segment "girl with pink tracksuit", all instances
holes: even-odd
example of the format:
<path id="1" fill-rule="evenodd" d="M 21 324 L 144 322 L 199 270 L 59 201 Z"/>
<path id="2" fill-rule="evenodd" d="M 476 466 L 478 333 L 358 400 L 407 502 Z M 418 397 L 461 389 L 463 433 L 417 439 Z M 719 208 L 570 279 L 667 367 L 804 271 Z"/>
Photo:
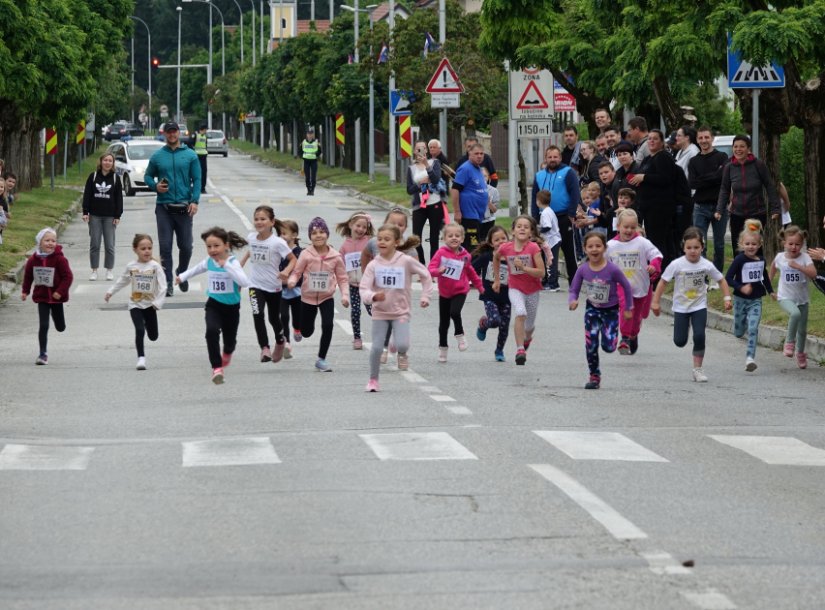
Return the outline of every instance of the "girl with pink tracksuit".
<path id="1" fill-rule="evenodd" d="M 398 354 L 398 369 L 403 371 L 409 369 L 408 351 L 410 344 L 411 283 L 413 274 L 418 274 L 422 285 L 420 304 L 421 308 L 428 307 L 432 288 L 432 280 L 428 270 L 415 258 L 407 255 L 402 252 L 410 247 L 410 239 L 401 244 L 402 232 L 394 225 L 384 225 L 379 229 L 377 239 L 378 255 L 367 265 L 360 283 L 360 295 L 366 304 L 372 305 L 372 337 L 385 337 L 391 330 Z M 373 340 L 370 354 L 370 379 L 365 389 L 369 392 L 377 392 L 381 357 L 383 350 L 382 342 Z"/>
<path id="2" fill-rule="evenodd" d="M 461 313 L 472 283 L 480 293 L 484 292 L 482 281 L 472 266 L 470 253 L 462 245 L 464 238 L 464 227 L 455 223 L 450 223 L 444 229 L 443 239 L 445 243 L 430 260 L 428 268 L 432 276 L 438 278 L 439 304 L 439 362 L 446 362 L 448 349 L 447 336 L 451 319 L 452 320 L 459 351 L 467 350 Z"/>

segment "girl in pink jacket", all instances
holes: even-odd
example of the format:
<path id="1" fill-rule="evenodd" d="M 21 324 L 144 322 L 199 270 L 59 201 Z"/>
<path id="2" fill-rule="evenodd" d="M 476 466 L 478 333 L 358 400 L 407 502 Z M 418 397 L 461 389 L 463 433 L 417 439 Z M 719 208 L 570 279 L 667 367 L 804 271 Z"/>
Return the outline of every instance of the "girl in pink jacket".
<path id="1" fill-rule="evenodd" d="M 439 297 L 439 362 L 446 362 L 448 349 L 447 336 L 451 319 L 454 325 L 455 335 L 460 352 L 468 348 L 465 340 L 461 312 L 472 284 L 480 293 L 484 292 L 482 281 L 471 265 L 471 254 L 461 246 L 464 239 L 464 228 L 456 223 L 450 223 L 444 227 L 443 240 L 446 244 L 440 248 L 431 259 L 428 267 L 432 276 L 441 278 L 438 283 Z"/>
<path id="2" fill-rule="evenodd" d="M 336 225 L 336 232 L 345 238 L 339 252 L 343 258 L 349 282 L 349 295 L 351 306 L 350 310 L 353 333 L 353 350 L 361 350 L 363 346 L 361 331 L 361 299 L 359 295 L 359 285 L 362 275 L 361 260 L 362 252 L 371 238 L 374 234 L 374 229 L 370 215 L 364 211 L 357 211 L 351 215 L 349 219 Z"/>
<path id="3" fill-rule="evenodd" d="M 432 288 L 432 280 L 428 271 L 417 259 L 403 253 L 413 242 L 411 238 L 401 244 L 402 233 L 397 226 L 386 224 L 379 229 L 377 239 L 378 255 L 367 265 L 360 283 L 360 295 L 366 304 L 372 305 L 372 337 L 383 337 L 392 331 L 398 354 L 398 370 L 407 370 L 409 366 L 408 351 L 410 344 L 411 283 L 413 274 L 418 274 L 423 288 L 420 299 L 420 307 L 428 307 Z M 383 347 L 380 341 L 373 341 L 370 353 L 370 379 L 365 389 L 369 392 L 377 392 L 380 363 Z"/>
<path id="4" fill-rule="evenodd" d="M 310 337 L 314 333 L 316 316 L 319 310 L 321 315 L 321 339 L 315 368 L 322 372 L 331 372 L 332 368 L 325 359 L 331 342 L 334 320 L 334 298 L 336 282 L 342 293 L 341 304 L 345 307 L 349 306 L 348 291 L 349 285 L 343 260 L 339 252 L 328 245 L 329 229 L 323 218 L 316 217 L 309 223 L 308 232 L 311 245 L 302 251 L 297 263 L 288 280 L 288 288 L 293 289 L 297 284 L 299 279 L 303 278 L 301 297 L 301 336 Z"/>

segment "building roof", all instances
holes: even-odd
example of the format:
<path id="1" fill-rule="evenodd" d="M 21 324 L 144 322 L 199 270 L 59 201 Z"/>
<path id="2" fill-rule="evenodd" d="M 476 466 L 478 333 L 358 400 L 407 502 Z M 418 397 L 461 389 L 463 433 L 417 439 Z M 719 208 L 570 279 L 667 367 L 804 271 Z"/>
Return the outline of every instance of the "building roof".
<path id="1" fill-rule="evenodd" d="M 297 20 L 297 34 L 299 35 L 305 33 L 311 32 L 310 26 L 311 20 Z M 320 32 L 324 32 L 330 29 L 330 20 L 315 20 L 315 29 Z"/>

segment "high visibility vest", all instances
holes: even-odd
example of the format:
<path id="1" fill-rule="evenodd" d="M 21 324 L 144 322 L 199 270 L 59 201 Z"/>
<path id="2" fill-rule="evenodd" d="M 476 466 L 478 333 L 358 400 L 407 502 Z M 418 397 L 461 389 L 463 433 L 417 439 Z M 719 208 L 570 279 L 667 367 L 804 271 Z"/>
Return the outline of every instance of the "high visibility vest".
<path id="1" fill-rule="evenodd" d="M 207 146 L 207 134 L 205 133 L 203 134 L 197 133 L 195 139 L 194 148 L 195 152 L 199 155 L 208 155 Z"/>
<path id="2" fill-rule="evenodd" d="M 311 160 L 315 160 L 317 157 L 319 149 L 319 144 L 317 140 L 310 141 L 304 140 L 302 144 L 302 155 L 303 159 Z"/>

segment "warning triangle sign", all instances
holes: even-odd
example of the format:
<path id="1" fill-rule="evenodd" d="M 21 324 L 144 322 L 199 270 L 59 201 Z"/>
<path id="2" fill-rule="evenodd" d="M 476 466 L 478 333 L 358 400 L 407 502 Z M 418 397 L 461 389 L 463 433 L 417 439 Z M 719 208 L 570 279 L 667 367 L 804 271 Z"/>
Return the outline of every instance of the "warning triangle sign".
<path id="1" fill-rule="evenodd" d="M 517 103 L 516 108 L 520 110 L 544 110 L 550 107 L 547 101 L 538 88 L 535 81 L 530 81 L 524 92 Z"/>
<path id="2" fill-rule="evenodd" d="M 459 79 L 457 74 L 446 57 L 441 60 L 426 88 L 426 93 L 464 93 L 464 88 Z"/>
<path id="3" fill-rule="evenodd" d="M 750 63 L 743 60 L 738 67 L 731 80 L 731 84 L 771 84 L 784 82 L 784 80 L 777 71 L 774 66 L 770 64 L 763 66 L 754 66 Z"/>

